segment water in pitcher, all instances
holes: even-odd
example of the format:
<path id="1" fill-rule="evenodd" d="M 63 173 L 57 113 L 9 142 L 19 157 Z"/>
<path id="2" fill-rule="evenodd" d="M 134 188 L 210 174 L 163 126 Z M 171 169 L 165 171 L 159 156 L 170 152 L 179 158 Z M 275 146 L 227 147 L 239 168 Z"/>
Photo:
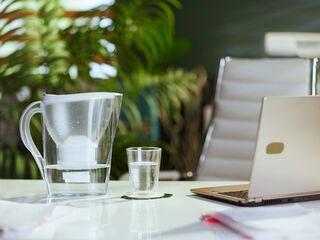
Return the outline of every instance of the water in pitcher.
<path id="1" fill-rule="evenodd" d="M 159 164 L 156 162 L 141 161 L 143 162 L 133 162 L 129 163 L 129 168 L 131 181 L 135 192 L 152 192 L 156 186 L 157 181 L 158 177 L 158 172 Z"/>
<path id="2" fill-rule="evenodd" d="M 85 168 L 68 168 L 62 167 L 58 165 L 49 165 L 45 167 L 47 172 L 48 176 L 51 176 L 53 182 L 59 182 L 64 183 L 62 182 L 71 183 L 88 183 L 92 181 L 93 182 L 104 182 L 105 179 L 107 174 L 110 170 L 110 165 L 104 164 L 97 164 L 93 166 Z"/>
<path id="3" fill-rule="evenodd" d="M 63 184 L 67 184 L 71 187 L 72 185 L 73 192 L 69 192 L 76 195 L 78 192 L 81 196 L 83 192 L 88 192 L 89 188 L 94 194 L 91 195 L 99 195 L 104 193 L 107 186 L 103 183 L 109 178 L 110 168 L 110 164 L 94 164 L 96 165 L 86 167 L 74 168 L 69 168 L 64 166 L 54 165 L 49 165 L 45 167 L 46 174 L 48 178 L 49 183 L 55 183 L 50 185 L 51 191 L 55 192 L 57 196 L 64 194 L 66 190 L 71 190 L 65 187 L 62 188 Z"/>

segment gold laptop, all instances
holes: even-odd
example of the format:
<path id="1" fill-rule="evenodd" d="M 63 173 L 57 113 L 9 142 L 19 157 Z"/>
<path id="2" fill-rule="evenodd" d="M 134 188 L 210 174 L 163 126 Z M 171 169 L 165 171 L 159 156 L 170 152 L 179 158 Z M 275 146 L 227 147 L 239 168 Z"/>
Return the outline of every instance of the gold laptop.
<path id="1" fill-rule="evenodd" d="M 217 187 L 212 187 L 191 189 L 192 192 L 200 196 L 243 206 L 256 206 L 281 203 L 288 203 L 320 199 L 320 96 L 307 96 L 287 97 L 265 97 L 263 100 L 253 165 L 249 184 Z"/>

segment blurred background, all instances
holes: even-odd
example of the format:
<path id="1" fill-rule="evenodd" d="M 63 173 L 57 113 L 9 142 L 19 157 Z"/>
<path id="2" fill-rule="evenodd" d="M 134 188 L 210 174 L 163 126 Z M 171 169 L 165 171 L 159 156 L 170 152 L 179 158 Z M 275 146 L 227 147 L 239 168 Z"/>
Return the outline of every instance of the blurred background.
<path id="1" fill-rule="evenodd" d="M 33 101 L 39 100 L 44 93 L 68 93 L 98 91 L 109 91 L 124 93 L 123 105 L 113 151 L 111 178 L 118 179 L 128 171 L 126 161 L 125 148 L 131 146 L 160 146 L 164 149 L 161 170 L 176 170 L 182 179 L 192 178 L 196 170 L 204 139 L 211 117 L 213 96 L 219 59 L 224 56 L 257 57 L 265 57 L 264 44 L 265 33 L 274 31 L 287 32 L 318 32 L 320 27 L 318 13 L 320 2 L 315 0 L 274 0 L 266 1 L 246 0 L 240 1 L 232 0 L 220 1 L 200 0 L 196 1 L 178 0 L 93 0 L 89 1 L 77 0 L 0 0 L 0 178 L 39 178 L 40 174 L 31 155 L 22 144 L 18 130 L 19 118 L 24 108 Z M 41 121 L 39 116 L 32 121 L 32 131 L 37 145 L 41 146 Z"/>

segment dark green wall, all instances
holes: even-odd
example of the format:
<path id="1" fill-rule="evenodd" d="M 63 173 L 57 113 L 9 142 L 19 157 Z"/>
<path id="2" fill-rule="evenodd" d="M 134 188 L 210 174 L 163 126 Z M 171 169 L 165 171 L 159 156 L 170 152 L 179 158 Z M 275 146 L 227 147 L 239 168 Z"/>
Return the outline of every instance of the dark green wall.
<path id="1" fill-rule="evenodd" d="M 320 32 L 320 0 L 233 0 L 182 0 L 183 5 L 183 9 L 177 11 L 176 30 L 178 36 L 188 38 L 192 44 L 192 48 L 189 54 L 177 65 L 190 68 L 197 65 L 204 65 L 209 73 L 210 78 L 215 78 L 218 60 L 222 56 L 256 57 L 260 57 L 264 56 L 263 40 L 265 32 L 272 31 L 305 31 Z"/>

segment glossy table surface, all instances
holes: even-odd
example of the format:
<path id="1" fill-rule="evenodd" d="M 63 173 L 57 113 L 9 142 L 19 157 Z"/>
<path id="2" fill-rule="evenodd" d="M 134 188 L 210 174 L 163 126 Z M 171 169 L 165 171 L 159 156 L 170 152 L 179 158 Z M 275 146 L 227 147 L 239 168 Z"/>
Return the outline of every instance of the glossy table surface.
<path id="1" fill-rule="evenodd" d="M 39 226 L 27 234 L 27 239 L 140 239 L 181 239 L 185 240 L 190 239 L 215 239 L 215 232 L 203 224 L 200 219 L 203 214 L 211 213 L 229 208 L 234 206 L 218 202 L 197 197 L 190 193 L 190 188 L 225 185 L 232 182 L 188 182 L 184 181 L 180 182 L 175 181 L 159 182 L 159 191 L 172 194 L 174 195 L 169 198 L 150 200 L 127 200 L 120 197 L 131 189 L 128 181 L 111 181 L 109 185 L 108 194 L 102 198 L 88 200 L 63 202 L 53 203 L 56 210 L 63 209 L 63 216 L 56 220 Z M 0 180 L 0 198 L 3 199 L 15 197 L 23 197 L 19 199 L 32 195 L 41 195 L 45 194 L 45 188 L 42 181 L 36 180 Z"/>

